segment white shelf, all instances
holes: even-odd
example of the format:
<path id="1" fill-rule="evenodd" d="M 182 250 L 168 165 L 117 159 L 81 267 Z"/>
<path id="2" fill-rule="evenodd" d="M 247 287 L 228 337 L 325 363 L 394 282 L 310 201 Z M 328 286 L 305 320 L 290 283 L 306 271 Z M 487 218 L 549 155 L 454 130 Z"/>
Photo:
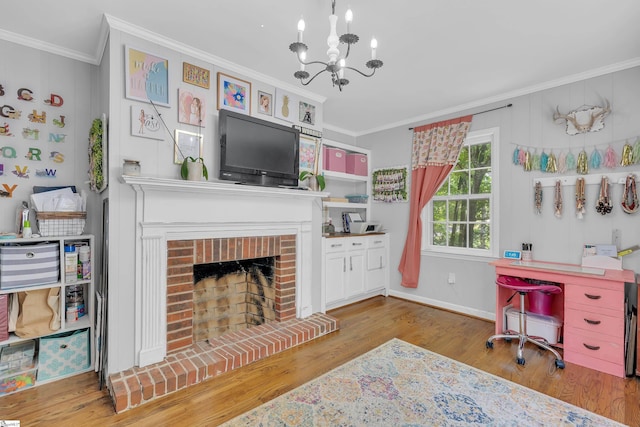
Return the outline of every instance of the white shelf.
<path id="1" fill-rule="evenodd" d="M 322 174 L 326 177 L 330 177 L 334 179 L 342 180 L 347 181 L 355 181 L 366 182 L 369 180 L 369 176 L 364 176 L 345 173 L 328 170 L 324 170 Z"/>
<path id="2" fill-rule="evenodd" d="M 370 207 L 369 203 L 360 203 L 338 202 L 323 202 L 323 203 L 325 207 L 334 208 L 358 209 L 366 209 Z"/>

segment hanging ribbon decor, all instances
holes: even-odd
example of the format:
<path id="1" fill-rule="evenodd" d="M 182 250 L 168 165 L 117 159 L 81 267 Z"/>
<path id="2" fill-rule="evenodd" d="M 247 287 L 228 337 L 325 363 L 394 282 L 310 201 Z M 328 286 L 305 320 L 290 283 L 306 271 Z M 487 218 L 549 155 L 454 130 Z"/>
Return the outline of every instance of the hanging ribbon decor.
<path id="1" fill-rule="evenodd" d="M 585 195 L 585 178 L 577 178 L 575 189 L 576 193 L 576 215 L 578 219 L 583 219 L 583 216 L 586 211 L 585 206 L 586 202 Z"/>
<path id="2" fill-rule="evenodd" d="M 583 149 L 579 154 L 577 160 L 576 170 L 578 174 L 586 175 L 589 171 L 586 151 Z"/>
<path id="3" fill-rule="evenodd" d="M 600 191 L 599 197 L 596 206 L 596 211 L 603 215 L 610 214 L 612 210 L 612 206 L 609 193 L 609 181 L 607 177 L 603 176 L 601 180 Z"/>
<path id="4" fill-rule="evenodd" d="M 541 158 L 541 156 L 535 152 L 534 153 L 532 156 L 531 162 L 532 166 L 532 170 L 540 170 Z"/>
<path id="5" fill-rule="evenodd" d="M 565 173 L 567 170 L 567 154 L 564 152 L 562 152 L 559 157 L 558 160 L 558 172 L 561 173 Z"/>
<path id="6" fill-rule="evenodd" d="M 542 213 L 542 186 L 540 181 L 537 181 L 535 185 L 535 189 L 534 202 L 535 211 L 538 215 Z"/>
<path id="7" fill-rule="evenodd" d="M 526 157 L 527 153 L 526 150 L 520 149 L 518 155 L 518 164 L 522 166 L 524 166 L 526 161 Z"/>
<path id="8" fill-rule="evenodd" d="M 548 161 L 549 156 L 543 151 L 540 157 L 540 170 L 544 172 L 547 169 Z"/>
<path id="9" fill-rule="evenodd" d="M 629 166 L 633 164 L 633 149 L 631 145 L 627 143 L 623 146 L 621 161 L 620 164 L 622 166 Z"/>
<path id="10" fill-rule="evenodd" d="M 524 169 L 526 171 L 531 171 L 532 169 L 532 164 L 531 153 L 527 150 L 525 154 L 525 158 Z"/>
<path id="11" fill-rule="evenodd" d="M 633 147 L 632 154 L 632 159 L 634 164 L 636 164 L 640 163 L 640 137 L 638 137 L 635 142 Z"/>
<path id="12" fill-rule="evenodd" d="M 608 168 L 615 168 L 617 165 L 617 157 L 615 151 L 610 145 L 605 152 L 604 166 Z"/>
<path id="13" fill-rule="evenodd" d="M 572 170 L 576 169 L 576 164 L 575 155 L 574 157 L 573 153 L 569 152 L 566 157 L 566 164 L 567 170 Z"/>
<path id="14" fill-rule="evenodd" d="M 554 201 L 554 214 L 557 218 L 561 218 L 562 216 L 562 209 L 563 205 L 562 196 L 562 188 L 561 181 L 557 180 L 555 184 Z"/>
<path id="15" fill-rule="evenodd" d="M 514 151 L 512 160 L 514 165 L 518 165 L 520 164 L 519 160 L 520 156 L 519 154 L 521 150 L 519 149 L 521 148 L 517 147 L 516 148 Z"/>
<path id="16" fill-rule="evenodd" d="M 638 197 L 636 189 L 636 177 L 633 173 L 627 176 L 625 183 L 625 187 L 623 195 L 622 203 L 621 203 L 623 211 L 628 214 L 635 213 L 639 208 Z"/>
<path id="17" fill-rule="evenodd" d="M 547 165 L 545 170 L 548 172 L 552 173 L 556 173 L 558 169 L 557 163 L 556 156 L 551 152 L 548 157 Z"/>
<path id="18" fill-rule="evenodd" d="M 590 159 L 589 163 L 591 168 L 594 169 L 599 169 L 601 164 L 602 158 L 601 154 L 597 148 L 595 148 L 590 157 Z"/>

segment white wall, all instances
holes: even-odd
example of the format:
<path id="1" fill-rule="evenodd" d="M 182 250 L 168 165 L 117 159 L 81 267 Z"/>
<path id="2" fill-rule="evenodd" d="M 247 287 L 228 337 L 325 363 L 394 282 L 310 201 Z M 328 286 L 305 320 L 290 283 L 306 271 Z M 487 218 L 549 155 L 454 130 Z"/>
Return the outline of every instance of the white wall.
<path id="1" fill-rule="evenodd" d="M 472 111 L 463 111 L 452 116 L 460 116 L 513 102 L 513 107 L 474 116 L 471 131 L 500 127 L 499 182 L 500 200 L 498 225 L 500 230 L 499 254 L 506 249 L 519 249 L 521 242 L 532 242 L 534 259 L 580 264 L 583 244 L 611 243 L 613 229 L 621 230 L 621 248 L 640 243 L 640 212 L 629 216 L 619 208 L 623 186 L 615 185 L 612 192 L 614 211 L 605 217 L 594 211 L 599 189 L 599 184 L 587 186 L 587 212 L 583 220 L 575 219 L 574 186 L 564 186 L 564 214 L 560 220 L 553 215 L 553 187 L 544 188 L 543 215 L 535 215 L 533 207 L 533 179 L 561 175 L 538 172 L 524 172 L 521 166 L 512 165 L 512 155 L 517 144 L 538 148 L 538 153 L 553 146 L 556 156 L 564 149 L 571 149 L 575 157 L 584 146 L 590 156 L 595 144 L 603 153 L 609 143 L 620 153 L 626 139 L 632 144 L 640 134 L 640 69 L 634 68 L 519 97 Z M 495 293 L 494 270 L 487 263 L 491 260 L 484 258 L 453 257 L 436 254 L 422 256 L 420 281 L 417 289 L 402 288 L 397 269 L 406 237 L 409 209 L 408 204 L 388 204 L 373 203 L 372 218 L 382 222 L 391 233 L 392 294 L 487 318 L 494 318 Z M 373 168 L 410 165 L 412 132 L 406 126 L 356 138 L 359 145 L 373 150 Z M 612 112 L 605 120 L 605 128 L 599 132 L 573 136 L 566 135 L 564 125 L 553 123 L 552 117 L 557 105 L 563 113 L 584 105 L 602 105 L 605 98 L 611 102 Z M 640 273 L 640 254 L 636 253 L 623 258 L 623 267 Z M 590 174 L 601 175 L 610 172 L 634 172 L 640 175 L 640 164 L 624 168 L 591 170 Z M 446 284 L 449 271 L 456 273 L 456 285 Z M 576 176 L 575 170 L 564 175 Z M 434 122 L 448 117 L 428 121 Z"/>

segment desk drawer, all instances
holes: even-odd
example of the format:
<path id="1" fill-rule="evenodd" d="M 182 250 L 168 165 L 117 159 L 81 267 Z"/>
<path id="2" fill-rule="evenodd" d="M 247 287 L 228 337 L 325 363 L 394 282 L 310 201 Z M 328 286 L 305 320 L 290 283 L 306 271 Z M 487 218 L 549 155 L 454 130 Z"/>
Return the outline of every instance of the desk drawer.
<path id="1" fill-rule="evenodd" d="M 565 308 L 578 308 L 573 304 L 580 304 L 586 306 L 597 308 L 606 308 L 620 310 L 621 316 L 624 308 L 624 294 L 623 290 L 604 289 L 593 287 L 577 285 L 565 285 Z"/>
<path id="2" fill-rule="evenodd" d="M 622 313 L 618 316 L 608 316 L 599 312 L 582 310 L 573 308 L 567 308 L 565 312 L 564 319 L 566 328 L 574 328 L 585 331 L 585 333 L 598 333 L 616 338 L 624 338 L 624 318 Z"/>
<path id="3" fill-rule="evenodd" d="M 624 364 L 624 339 L 596 333 L 592 333 L 571 327 L 565 327 L 564 342 L 565 355 L 577 353 L 596 359 L 603 360 L 618 364 Z"/>

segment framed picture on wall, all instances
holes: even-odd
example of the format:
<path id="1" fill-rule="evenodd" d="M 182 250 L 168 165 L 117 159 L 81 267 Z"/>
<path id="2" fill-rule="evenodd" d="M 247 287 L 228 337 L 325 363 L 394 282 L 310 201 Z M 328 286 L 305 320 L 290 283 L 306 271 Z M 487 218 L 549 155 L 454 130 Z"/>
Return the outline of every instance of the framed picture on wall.
<path id="1" fill-rule="evenodd" d="M 129 46 L 125 46 L 125 98 L 146 102 L 152 101 L 154 104 L 169 107 L 168 72 L 168 60 L 156 55 L 139 50 Z"/>
<path id="2" fill-rule="evenodd" d="M 131 107 L 131 135 L 138 137 L 159 140 L 163 140 L 164 138 L 163 133 L 161 128 L 161 124 L 156 112 L 151 108 L 143 106 L 133 105 Z"/>
<path id="3" fill-rule="evenodd" d="M 311 125 L 315 125 L 315 114 L 316 108 L 314 105 L 301 101 L 299 103 L 299 121 L 305 124 Z"/>
<path id="4" fill-rule="evenodd" d="M 296 121 L 298 112 L 296 111 L 298 107 L 298 101 L 297 97 L 290 93 L 280 89 L 276 89 L 276 97 L 275 108 L 274 113 L 275 117 L 290 122 Z"/>
<path id="5" fill-rule="evenodd" d="M 305 171 L 309 171 L 313 173 L 317 171 L 318 154 L 320 146 L 320 140 L 311 136 L 303 135 L 301 133 L 299 143 L 299 156 L 300 160 L 299 167 L 300 172 Z"/>
<path id="6" fill-rule="evenodd" d="M 175 132 L 174 159 L 174 164 L 182 164 L 183 160 L 188 157 L 191 157 L 195 159 L 203 157 L 203 139 L 202 135 L 191 132 L 176 129 Z"/>
<path id="7" fill-rule="evenodd" d="M 269 116 L 273 116 L 273 98 L 272 94 L 261 91 L 258 91 L 258 112 Z"/>
<path id="8" fill-rule="evenodd" d="M 199 94 L 191 92 L 183 89 L 179 89 L 178 94 L 178 120 L 180 123 L 184 123 L 205 128 L 206 103 L 206 98 Z"/>
<path id="9" fill-rule="evenodd" d="M 203 68 L 184 62 L 183 63 L 183 82 L 187 83 L 207 89 L 211 88 L 210 87 L 210 70 Z"/>
<path id="10" fill-rule="evenodd" d="M 226 109 L 250 115 L 251 111 L 251 83 L 228 75 L 220 72 L 217 73 L 218 85 L 218 101 L 217 110 Z"/>

